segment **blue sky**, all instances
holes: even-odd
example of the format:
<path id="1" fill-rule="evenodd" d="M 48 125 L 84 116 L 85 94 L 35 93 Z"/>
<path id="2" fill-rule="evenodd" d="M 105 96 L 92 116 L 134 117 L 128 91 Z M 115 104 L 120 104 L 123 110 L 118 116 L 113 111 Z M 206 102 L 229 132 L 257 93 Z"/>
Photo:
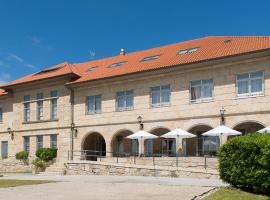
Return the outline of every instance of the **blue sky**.
<path id="1" fill-rule="evenodd" d="M 120 48 L 125 48 L 128 52 L 140 50 L 210 35 L 270 35 L 270 28 L 269 24 L 270 14 L 269 10 L 270 1 L 230 0 L 205 0 L 201 1 L 161 0 L 58 0 L 0 0 L 0 83 L 6 82 L 65 61 L 74 62 L 81 62 L 104 57 L 118 55 Z"/>

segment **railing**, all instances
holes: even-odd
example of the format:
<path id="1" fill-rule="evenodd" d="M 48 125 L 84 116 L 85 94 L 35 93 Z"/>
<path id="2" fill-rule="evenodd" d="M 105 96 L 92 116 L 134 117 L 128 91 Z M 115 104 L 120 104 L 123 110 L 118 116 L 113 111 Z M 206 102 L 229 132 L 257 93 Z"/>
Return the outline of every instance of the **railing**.
<path id="1" fill-rule="evenodd" d="M 69 150 L 68 155 L 69 160 L 78 161 L 93 161 L 110 163 L 127 164 L 141 165 L 152 166 L 158 166 L 177 167 L 175 168 L 182 167 L 204 168 L 215 169 L 217 168 L 215 161 L 211 161 L 210 158 L 215 158 L 212 156 L 206 156 L 201 157 L 197 156 L 198 157 L 190 156 L 181 156 L 176 153 L 168 155 L 164 154 L 138 155 L 138 153 L 112 152 L 106 151 L 84 150 L 75 150 L 72 154 Z M 71 158 L 71 154 L 72 156 L 74 158 Z"/>

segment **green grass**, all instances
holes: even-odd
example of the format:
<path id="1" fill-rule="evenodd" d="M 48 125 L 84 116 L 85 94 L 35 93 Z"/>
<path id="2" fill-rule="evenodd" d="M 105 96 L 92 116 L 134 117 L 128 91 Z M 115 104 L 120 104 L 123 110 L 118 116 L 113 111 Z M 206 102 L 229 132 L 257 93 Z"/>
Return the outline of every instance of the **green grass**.
<path id="1" fill-rule="evenodd" d="M 268 196 L 261 195 L 250 193 L 240 190 L 232 188 L 223 188 L 219 189 L 215 192 L 204 198 L 203 200 L 270 200 L 270 197 Z"/>
<path id="2" fill-rule="evenodd" d="M 0 188 L 15 187 L 17 186 L 30 185 L 42 184 L 47 183 L 53 183 L 54 181 L 38 180 L 14 180 L 4 179 L 0 179 Z"/>

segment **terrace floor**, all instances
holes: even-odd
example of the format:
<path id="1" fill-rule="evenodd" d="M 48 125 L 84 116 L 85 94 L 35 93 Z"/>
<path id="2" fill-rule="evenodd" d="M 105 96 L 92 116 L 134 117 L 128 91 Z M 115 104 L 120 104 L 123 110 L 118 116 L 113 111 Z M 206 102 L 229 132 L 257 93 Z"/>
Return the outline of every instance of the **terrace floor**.
<path id="1" fill-rule="evenodd" d="M 49 180 L 58 181 L 60 182 L 39 185 L 23 186 L 12 188 L 4 188 L 0 189 L 0 196 L 4 196 L 6 199 L 13 200 L 21 199 L 22 200 L 37 200 L 35 199 L 46 200 L 50 199 L 59 200 L 71 200 L 75 199 L 82 200 L 131 200 L 135 199 L 140 200 L 153 199 L 157 200 L 178 199 L 184 200 L 187 199 L 191 199 L 195 196 L 199 195 L 208 191 L 216 187 L 227 186 L 219 180 L 199 179 L 190 179 L 168 178 L 146 177 L 129 177 L 107 176 L 43 176 L 45 177 L 28 175 L 9 175 L 4 177 L 5 179 L 34 180 Z"/>

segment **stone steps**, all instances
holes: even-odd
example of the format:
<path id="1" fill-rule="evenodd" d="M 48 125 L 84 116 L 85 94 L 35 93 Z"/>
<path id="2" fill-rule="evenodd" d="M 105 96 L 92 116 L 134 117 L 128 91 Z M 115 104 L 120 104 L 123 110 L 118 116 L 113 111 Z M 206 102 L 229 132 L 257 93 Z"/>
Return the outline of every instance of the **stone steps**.
<path id="1" fill-rule="evenodd" d="M 41 172 L 37 175 L 42 176 L 46 176 L 61 175 L 65 175 L 66 171 L 66 168 L 64 167 L 64 163 L 59 163 L 57 162 L 53 164 L 46 168 L 47 169 L 43 172 Z"/>
<path id="2" fill-rule="evenodd" d="M 65 172 L 50 172 L 44 171 L 46 172 L 41 172 L 37 175 L 40 176 L 53 176 L 57 175 L 61 176 L 65 175 Z"/>

